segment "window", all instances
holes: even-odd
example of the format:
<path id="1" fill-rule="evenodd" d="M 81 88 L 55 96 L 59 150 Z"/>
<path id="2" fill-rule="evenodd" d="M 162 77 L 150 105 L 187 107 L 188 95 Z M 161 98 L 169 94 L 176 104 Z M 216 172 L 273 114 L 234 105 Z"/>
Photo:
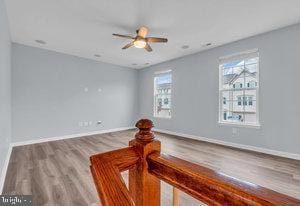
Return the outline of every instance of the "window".
<path id="1" fill-rule="evenodd" d="M 243 106 L 241 105 L 246 106 L 249 105 L 247 106 L 252 106 L 253 104 L 253 100 L 252 102 L 253 97 L 251 96 L 238 96 L 237 99 L 238 97 L 237 102 L 238 106 Z M 242 102 L 242 98 L 243 100 L 243 105 Z"/>
<path id="2" fill-rule="evenodd" d="M 238 106 L 241 106 L 242 104 L 242 97 L 240 95 L 238 98 Z"/>
<path id="3" fill-rule="evenodd" d="M 223 116 L 224 120 L 227 120 L 227 113 L 225 112 L 224 111 Z"/>
<path id="4" fill-rule="evenodd" d="M 172 88 L 171 90 L 172 82 L 172 75 L 170 71 L 158 74 L 154 77 L 154 116 L 156 117 L 167 118 L 171 118 L 171 94 Z"/>
<path id="5" fill-rule="evenodd" d="M 162 99 L 160 98 L 158 98 L 158 103 L 159 105 L 162 104 Z"/>
<path id="6" fill-rule="evenodd" d="M 253 97 L 248 97 L 248 105 L 251 106 L 253 105 L 252 98 Z"/>
<path id="7" fill-rule="evenodd" d="M 169 99 L 167 98 L 164 99 L 164 104 L 167 105 L 169 101 Z"/>
<path id="8" fill-rule="evenodd" d="M 248 84 L 249 89 L 250 88 L 255 87 L 257 86 L 257 82 L 254 81 L 250 81 Z"/>
<path id="9" fill-rule="evenodd" d="M 247 97 L 245 96 L 243 96 L 243 105 L 246 106 L 247 106 Z"/>
<path id="10" fill-rule="evenodd" d="M 233 124 L 244 125 L 259 126 L 258 103 L 259 75 L 259 55 L 258 50 L 251 51 L 229 56 L 220 58 L 220 62 L 219 67 L 220 71 L 219 88 L 220 109 L 219 114 L 219 121 L 222 123 L 228 123 Z M 226 99 L 226 104 L 224 104 L 224 99 Z"/>

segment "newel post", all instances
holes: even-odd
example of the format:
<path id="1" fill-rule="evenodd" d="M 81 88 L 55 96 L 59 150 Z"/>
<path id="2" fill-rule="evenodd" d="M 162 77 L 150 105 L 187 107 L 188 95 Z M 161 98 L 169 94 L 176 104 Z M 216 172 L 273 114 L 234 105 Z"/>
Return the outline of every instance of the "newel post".
<path id="1" fill-rule="evenodd" d="M 161 148 L 160 141 L 154 140 L 154 136 L 151 130 L 153 124 L 151 120 L 145 119 L 141 119 L 136 123 L 136 127 L 140 130 L 135 134 L 135 139 L 129 142 L 129 145 L 134 147 L 139 154 L 141 158 L 139 163 L 133 168 L 129 170 L 129 191 L 136 205 L 137 206 L 160 206 L 160 180 L 152 175 L 148 173 L 148 165 L 146 159 L 149 154 L 153 152 L 160 152 Z"/>

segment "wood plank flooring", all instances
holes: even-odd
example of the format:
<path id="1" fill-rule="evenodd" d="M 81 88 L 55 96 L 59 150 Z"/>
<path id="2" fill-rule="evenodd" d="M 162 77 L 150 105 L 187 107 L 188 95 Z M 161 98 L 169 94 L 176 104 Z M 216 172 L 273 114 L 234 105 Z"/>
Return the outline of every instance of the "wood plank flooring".
<path id="1" fill-rule="evenodd" d="M 12 153 L 10 160 L 3 193 L 6 194 L 33 194 L 34 204 L 39 206 L 48 205 L 76 206 L 87 205 L 92 206 L 100 204 L 90 172 L 89 167 L 89 157 L 93 154 L 100 153 L 128 146 L 128 141 L 134 138 L 134 130 L 125 131 L 56 141 L 24 146 L 14 147 Z M 170 154 L 213 169 L 242 180 L 257 184 L 288 195 L 300 199 L 300 161 L 293 160 L 252 152 L 245 151 L 194 140 L 190 140 L 170 135 L 159 133 L 155 133 L 156 138 L 162 142 L 162 152 Z M 172 194 L 172 187 L 162 182 L 162 205 L 171 206 Z M 180 193 L 180 205 L 199 205 L 200 203 L 185 194 Z M 127 172 L 123 174 L 124 179 L 127 180 Z"/>

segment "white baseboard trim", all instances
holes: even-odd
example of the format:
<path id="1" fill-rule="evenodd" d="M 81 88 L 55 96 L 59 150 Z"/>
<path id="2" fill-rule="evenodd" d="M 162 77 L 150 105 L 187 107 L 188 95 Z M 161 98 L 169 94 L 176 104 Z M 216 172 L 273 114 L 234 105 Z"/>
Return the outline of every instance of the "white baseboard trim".
<path id="1" fill-rule="evenodd" d="M 14 142 L 9 145 L 9 147 L 5 161 L 3 168 L 1 172 L 0 183 L 0 194 L 2 194 L 4 186 L 5 180 L 6 175 L 9 163 L 9 162 L 13 147 L 18 146 L 27 145 L 45 142 L 74 138 L 86 136 L 101 134 L 109 133 L 113 132 L 117 132 L 127 130 L 133 129 L 136 127 L 124 127 L 120 128 L 110 129 L 106 130 L 96 131 L 84 133 L 73 134 L 55 137 L 49 137 L 40 139 L 24 141 L 20 142 Z"/>
<path id="2" fill-rule="evenodd" d="M 118 128 L 105 130 L 95 131 L 91 132 L 74 134 L 66 135 L 55 137 L 51 137 L 43 138 L 39 139 L 31 140 L 16 142 L 11 143 L 11 144 L 13 147 L 18 146 L 28 145 L 33 144 L 45 142 L 60 140 L 67 139 L 75 138 L 80 137 L 93 135 L 109 133 L 114 132 L 122 131 L 127 130 L 133 129 L 136 127 L 121 127 L 123 128 Z"/>
<path id="3" fill-rule="evenodd" d="M 4 185 L 5 181 L 6 174 L 8 169 L 9 162 L 12 150 L 12 146 L 10 143 L 8 150 L 4 164 L 1 172 L 0 183 L 0 194 L 4 193 L 3 192 Z"/>
<path id="4" fill-rule="evenodd" d="M 221 145 L 227 146 L 240 149 L 258 152 L 261 153 L 272 155 L 282 157 L 298 160 L 300 160 L 300 154 L 292 153 L 285 152 L 281 151 L 274 150 L 263 148 L 252 146 L 241 144 L 229 142 L 202 137 L 194 135 L 187 134 L 174 132 L 166 130 L 157 129 L 153 129 L 153 131 L 168 134 L 178 136 L 191 139 L 208 142 Z"/>

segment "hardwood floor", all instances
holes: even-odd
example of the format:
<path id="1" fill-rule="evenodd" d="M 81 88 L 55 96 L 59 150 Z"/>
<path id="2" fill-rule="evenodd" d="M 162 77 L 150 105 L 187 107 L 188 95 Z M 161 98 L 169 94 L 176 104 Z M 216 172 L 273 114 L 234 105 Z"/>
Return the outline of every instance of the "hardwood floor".
<path id="1" fill-rule="evenodd" d="M 42 143 L 38 144 L 14 147 L 11 156 L 3 192 L 5 194 L 33 194 L 34 201 L 34 205 L 61 205 L 65 206 L 72 205 L 99 205 L 99 201 L 89 169 L 89 157 L 93 154 L 100 153 L 128 146 L 128 141 L 133 139 L 135 130 L 125 131 L 57 141 Z M 300 199 L 300 161 L 293 160 L 252 152 L 245 151 L 221 146 L 209 143 L 186 139 L 170 135 L 155 133 L 156 138 L 162 142 L 162 152 L 167 153 L 210 168 L 239 179 L 260 185 L 296 198 Z M 171 205 L 172 195 L 172 188 L 163 182 L 162 187 L 162 205 Z M 180 199 L 181 205 L 199 205 L 199 202 L 180 192 Z M 127 176 L 127 172 L 122 175 L 126 182 Z"/>

